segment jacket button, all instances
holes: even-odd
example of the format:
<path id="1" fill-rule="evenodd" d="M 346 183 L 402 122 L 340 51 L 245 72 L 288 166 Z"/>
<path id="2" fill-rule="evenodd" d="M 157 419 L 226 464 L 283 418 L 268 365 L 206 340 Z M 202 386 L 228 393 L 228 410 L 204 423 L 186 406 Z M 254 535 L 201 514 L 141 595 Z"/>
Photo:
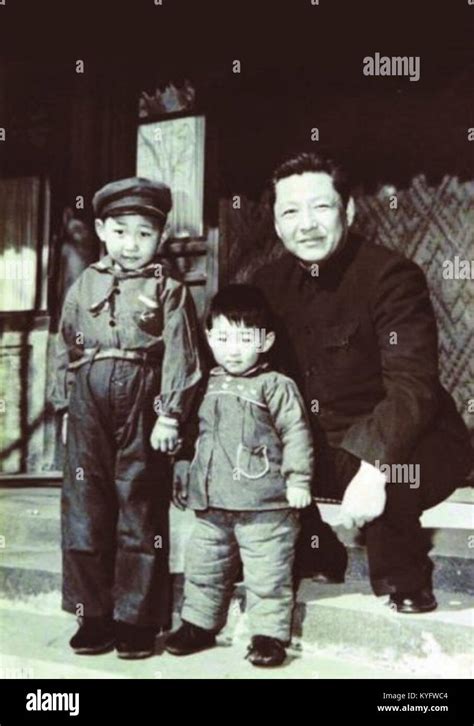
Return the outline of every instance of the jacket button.
<path id="1" fill-rule="evenodd" d="M 109 322 L 109 326 L 111 327 L 115 327 L 116 326 L 116 322 L 114 320 L 110 320 Z"/>

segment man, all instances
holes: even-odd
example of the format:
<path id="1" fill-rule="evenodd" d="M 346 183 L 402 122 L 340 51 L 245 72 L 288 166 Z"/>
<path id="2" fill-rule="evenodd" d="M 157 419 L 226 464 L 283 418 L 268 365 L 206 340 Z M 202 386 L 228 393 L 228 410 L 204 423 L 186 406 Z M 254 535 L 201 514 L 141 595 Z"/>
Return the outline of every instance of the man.
<path id="1" fill-rule="evenodd" d="M 368 555 L 371 584 L 376 595 L 390 594 L 390 606 L 401 613 L 427 612 L 437 607 L 431 584 L 432 567 L 419 519 L 422 511 L 445 499 L 467 476 L 473 459 L 466 428 L 448 393 L 441 386 L 438 375 L 436 324 L 424 275 L 417 265 L 394 252 L 356 237 L 349 232 L 356 210 L 345 171 L 332 160 L 304 152 L 284 162 L 272 178 L 272 204 L 276 231 L 288 253 L 258 271 L 253 282 L 263 290 L 278 317 L 286 340 L 282 347 L 285 368 L 300 384 L 313 425 L 317 470 L 313 493 L 319 498 L 341 501 L 341 522 L 346 526 L 363 528 Z M 306 510 L 298 554 L 300 574 L 322 569 L 334 580 L 342 581 L 346 563 L 341 544 L 321 521 L 316 507 Z"/>

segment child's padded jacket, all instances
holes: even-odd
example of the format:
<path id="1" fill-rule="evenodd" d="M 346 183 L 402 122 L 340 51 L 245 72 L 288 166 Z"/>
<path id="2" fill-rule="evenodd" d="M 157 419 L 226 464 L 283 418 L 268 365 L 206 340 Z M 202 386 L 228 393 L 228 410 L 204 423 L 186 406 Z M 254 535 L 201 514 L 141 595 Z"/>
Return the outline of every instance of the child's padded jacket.
<path id="1" fill-rule="evenodd" d="M 205 395 L 199 410 L 199 435 L 190 471 L 188 506 L 195 510 L 204 510 L 209 507 L 231 510 L 265 510 L 289 508 L 286 493 L 287 486 L 310 489 L 314 463 L 312 437 L 303 401 L 294 381 L 262 364 L 241 376 L 230 376 L 220 367 L 211 370 Z"/>

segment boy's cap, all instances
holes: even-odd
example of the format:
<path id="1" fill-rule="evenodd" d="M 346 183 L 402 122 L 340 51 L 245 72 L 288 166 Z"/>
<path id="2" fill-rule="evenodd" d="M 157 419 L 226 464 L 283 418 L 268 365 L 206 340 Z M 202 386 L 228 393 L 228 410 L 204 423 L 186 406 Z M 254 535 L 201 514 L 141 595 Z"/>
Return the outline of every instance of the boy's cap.
<path id="1" fill-rule="evenodd" d="M 172 200 L 170 188 L 164 183 L 143 178 L 134 177 L 110 182 L 95 193 L 92 202 L 95 217 L 103 219 L 108 216 L 117 216 L 121 214 L 140 214 L 154 216 L 165 220 L 172 206 Z"/>

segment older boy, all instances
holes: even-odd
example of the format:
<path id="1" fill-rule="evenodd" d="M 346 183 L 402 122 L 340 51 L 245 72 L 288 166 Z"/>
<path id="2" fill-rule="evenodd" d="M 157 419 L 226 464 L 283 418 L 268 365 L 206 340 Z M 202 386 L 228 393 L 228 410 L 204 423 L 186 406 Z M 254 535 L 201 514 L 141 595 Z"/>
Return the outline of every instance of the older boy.
<path id="1" fill-rule="evenodd" d="M 96 654 L 116 646 L 120 658 L 141 658 L 152 654 L 156 629 L 168 622 L 168 513 L 169 467 L 167 456 L 178 445 L 179 427 L 201 374 L 197 349 L 195 312 L 190 294 L 181 282 L 173 278 L 165 261 L 156 257 L 161 235 L 171 204 L 171 192 L 165 185 L 145 179 L 133 178 L 112 182 L 97 192 L 93 200 L 97 234 L 105 245 L 108 255 L 86 269 L 69 291 L 64 306 L 58 339 L 57 408 L 66 414 L 67 434 L 62 510 L 63 584 L 63 609 L 81 616 L 81 626 L 69 645 L 79 654 Z"/>

